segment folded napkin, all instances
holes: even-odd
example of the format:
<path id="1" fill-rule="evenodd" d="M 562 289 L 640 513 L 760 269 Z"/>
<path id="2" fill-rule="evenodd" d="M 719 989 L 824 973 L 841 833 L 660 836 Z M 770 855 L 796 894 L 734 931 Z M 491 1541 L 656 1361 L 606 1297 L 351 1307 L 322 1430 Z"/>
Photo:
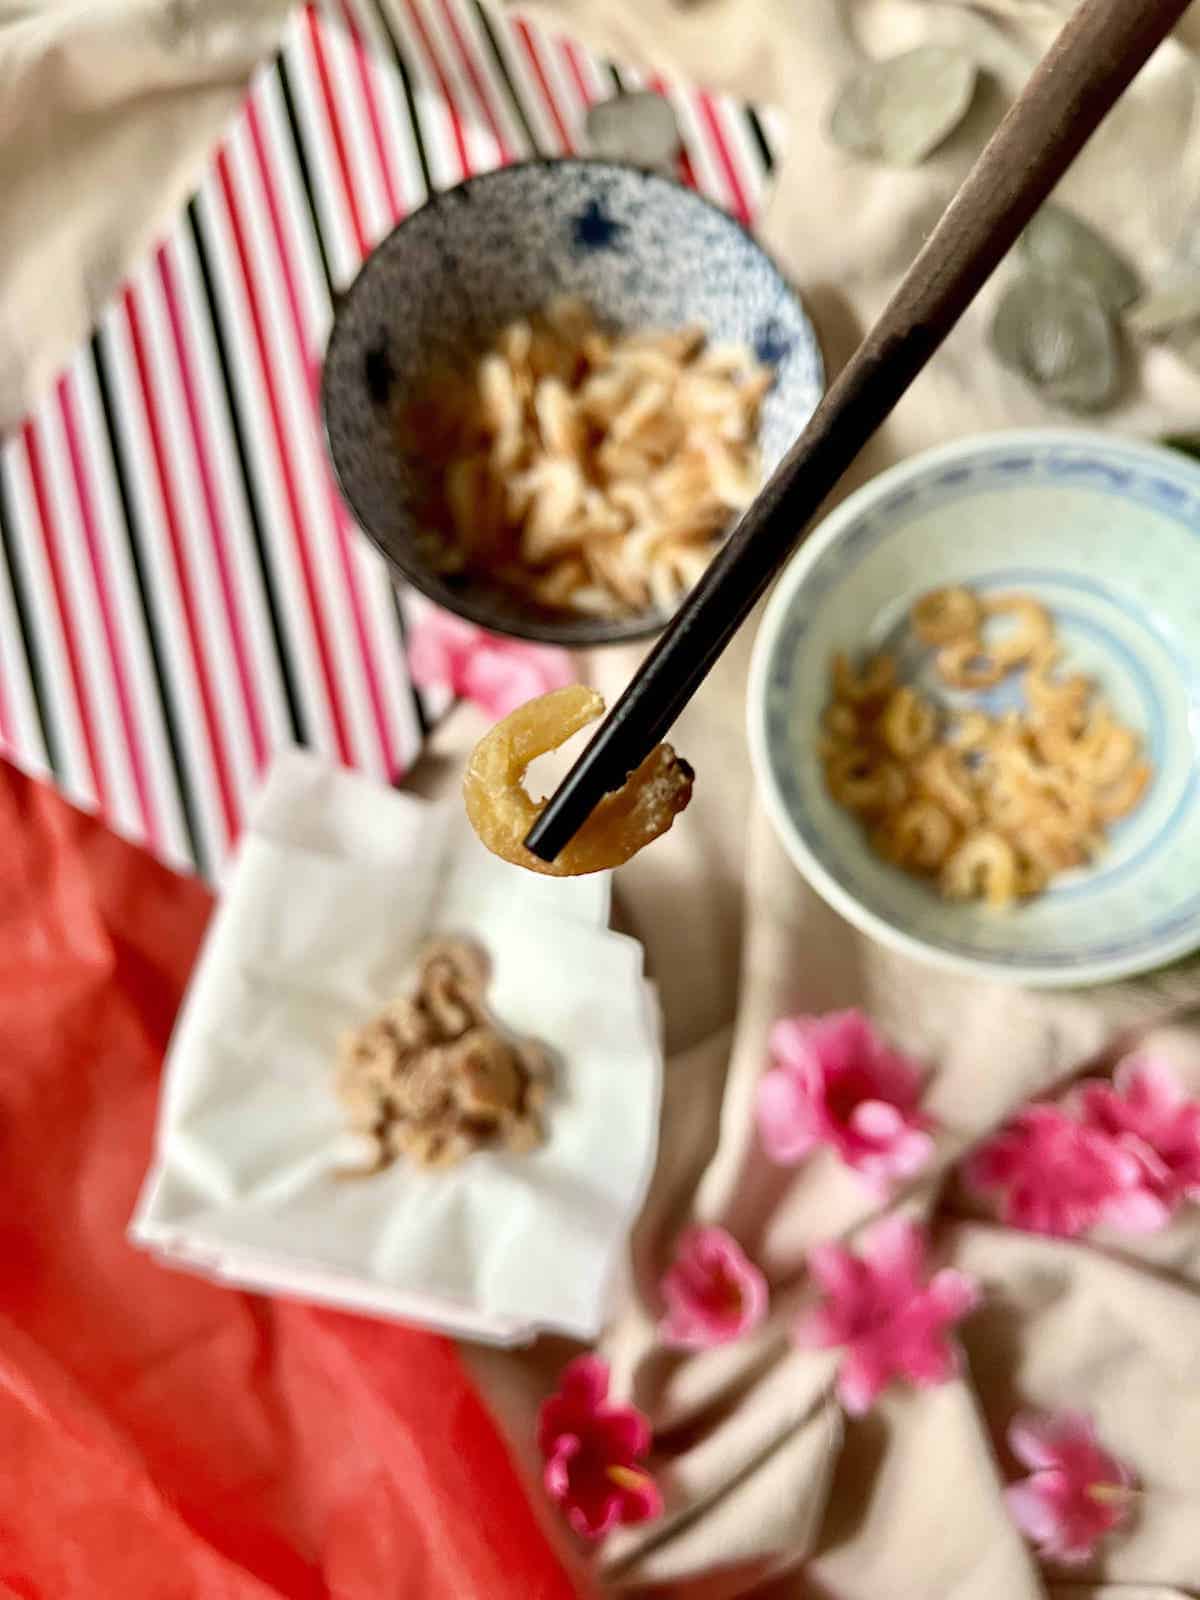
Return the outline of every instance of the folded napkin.
<path id="1" fill-rule="evenodd" d="M 291 750 L 277 759 L 241 844 L 224 901 L 216 914 L 168 1055 L 160 1104 L 156 1157 L 131 1227 L 132 1238 L 170 1262 L 226 1281 L 406 1319 L 498 1344 L 525 1342 L 544 1329 L 593 1338 L 609 1309 L 616 1261 L 648 1181 L 655 1152 L 661 1067 L 658 1020 L 637 942 L 608 930 L 609 883 L 604 877 L 566 882 L 525 874 L 490 856 L 474 839 L 454 802 L 431 806 Z M 351 1175 L 362 1157 L 333 1088 L 337 1040 L 405 989 L 424 941 L 438 933 L 470 934 L 487 949 L 493 966 L 487 1001 L 504 1025 L 549 1047 L 559 1074 L 546 1115 L 547 1143 L 531 1155 L 480 1152 L 451 1170 L 426 1172 L 400 1160 L 371 1177 Z"/>

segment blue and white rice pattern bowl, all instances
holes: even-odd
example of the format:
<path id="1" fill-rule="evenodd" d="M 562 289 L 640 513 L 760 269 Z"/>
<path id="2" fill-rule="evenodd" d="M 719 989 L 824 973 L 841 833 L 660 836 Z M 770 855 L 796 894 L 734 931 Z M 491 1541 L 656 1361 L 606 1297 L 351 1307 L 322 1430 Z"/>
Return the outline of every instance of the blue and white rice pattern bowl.
<path id="1" fill-rule="evenodd" d="M 1085 433 L 1030 432 L 979 437 L 929 453 L 874 480 L 839 507 L 790 566 L 770 604 L 756 648 L 750 700 L 751 737 L 766 801 L 788 849 L 819 890 L 852 921 L 894 945 L 945 965 L 1041 985 L 1093 983 L 1162 965 L 1200 946 L 1200 468 L 1175 452 Z M 983 696 L 948 690 L 911 634 L 906 617 L 915 598 L 931 588 L 950 584 L 1033 594 L 1051 610 L 1067 667 L 1092 675 L 1120 719 L 1140 732 L 1154 777 L 1140 806 L 1109 831 L 1109 846 L 1093 865 L 1061 876 L 1040 896 L 1010 910 L 944 901 L 931 887 L 876 859 L 855 819 L 835 804 L 825 786 L 815 744 L 835 650 L 894 650 L 902 673 L 947 707 L 980 704 L 995 713 L 1022 703 L 1019 673 Z"/>

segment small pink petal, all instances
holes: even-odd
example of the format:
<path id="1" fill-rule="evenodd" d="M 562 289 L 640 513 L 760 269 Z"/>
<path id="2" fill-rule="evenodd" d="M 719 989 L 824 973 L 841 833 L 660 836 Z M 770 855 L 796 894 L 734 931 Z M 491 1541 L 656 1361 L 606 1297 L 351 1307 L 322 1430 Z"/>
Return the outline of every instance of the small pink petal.
<path id="1" fill-rule="evenodd" d="M 800 1348 L 819 1349 L 833 1348 L 842 1343 L 847 1334 L 840 1318 L 827 1307 L 817 1307 L 800 1315 L 793 1324 L 791 1336 L 794 1343 Z"/>
<path id="2" fill-rule="evenodd" d="M 843 1074 L 866 1061 L 876 1068 L 886 1049 L 884 1041 L 872 1022 L 862 1010 L 851 1008 L 810 1019 L 811 1049 L 825 1070 Z"/>
<path id="3" fill-rule="evenodd" d="M 961 1370 L 961 1361 L 958 1349 L 946 1342 L 939 1344 L 931 1341 L 921 1347 L 910 1357 L 904 1375 L 908 1382 L 921 1389 L 941 1386 L 957 1376 Z"/>
<path id="4" fill-rule="evenodd" d="M 941 1336 L 937 1329 L 925 1329 L 915 1338 L 910 1335 L 896 1344 L 889 1366 L 889 1376 L 899 1379 L 919 1390 L 939 1387 L 957 1376 L 961 1369 L 957 1346 Z"/>
<path id="5" fill-rule="evenodd" d="M 829 1298 L 835 1301 L 844 1301 L 858 1294 L 865 1277 L 864 1263 L 843 1247 L 830 1243 L 822 1243 L 810 1249 L 807 1259 L 809 1273 Z"/>
<path id="6" fill-rule="evenodd" d="M 841 1362 L 836 1383 L 836 1391 L 843 1407 L 851 1416 L 860 1416 L 868 1411 L 887 1384 L 889 1375 L 883 1365 L 864 1352 L 851 1350 Z"/>
<path id="7" fill-rule="evenodd" d="M 885 1152 L 864 1156 L 858 1164 L 857 1170 L 865 1183 L 870 1185 L 883 1201 L 887 1199 L 894 1184 L 913 1176 L 926 1166 L 933 1153 L 933 1142 L 929 1135 L 917 1132 L 904 1133 Z"/>
<path id="8" fill-rule="evenodd" d="M 425 607 L 410 631 L 406 646 L 407 661 L 415 683 L 422 688 L 444 687 L 456 693 L 460 670 L 483 632 L 474 625 L 433 605 Z"/>
<path id="9" fill-rule="evenodd" d="M 664 1504 L 662 1494 L 653 1478 L 647 1472 L 618 1468 L 609 1468 L 611 1474 L 622 1473 L 618 1520 L 624 1525 L 632 1525 L 655 1519 L 662 1514 Z"/>
<path id="10" fill-rule="evenodd" d="M 847 1409 L 857 1414 L 868 1408 L 880 1391 L 895 1378 L 923 1386 L 945 1382 L 958 1370 L 958 1353 L 950 1338 L 950 1329 L 979 1302 L 978 1285 L 965 1274 L 946 1269 L 928 1278 L 925 1269 L 926 1240 L 920 1227 L 902 1217 L 889 1217 L 865 1234 L 859 1256 L 831 1243 L 815 1248 L 809 1255 L 810 1271 L 825 1298 L 796 1323 L 792 1336 L 799 1346 L 844 1346 L 837 1389 Z"/>
<path id="11" fill-rule="evenodd" d="M 897 1107 L 882 1101 L 867 1100 L 856 1107 L 848 1119 L 851 1128 L 868 1140 L 883 1142 L 901 1137 L 907 1126 L 905 1118 Z"/>
<path id="12" fill-rule="evenodd" d="M 565 1495 L 569 1479 L 570 1462 L 580 1451 L 580 1441 L 575 1435 L 563 1434 L 557 1438 L 546 1461 L 544 1471 L 544 1480 L 547 1491 L 552 1499 L 560 1499 Z"/>
<path id="13" fill-rule="evenodd" d="M 935 1274 L 929 1285 L 928 1293 L 939 1315 L 949 1321 L 958 1321 L 979 1306 L 982 1296 L 978 1282 L 969 1275 L 954 1269 L 942 1269 Z"/>
<path id="14" fill-rule="evenodd" d="M 917 1063 L 881 1042 L 874 1059 L 874 1074 L 881 1091 L 881 1096 L 910 1111 L 915 1106 L 920 1096 L 923 1074 Z"/>
<path id="15" fill-rule="evenodd" d="M 609 1365 L 601 1358 L 593 1354 L 584 1354 L 573 1359 L 564 1370 L 560 1384 L 560 1392 L 574 1402 L 593 1408 L 599 1407 L 606 1400 L 610 1379 Z"/>
<path id="16" fill-rule="evenodd" d="M 598 1493 L 589 1493 L 579 1500 L 564 1505 L 567 1522 L 580 1537 L 589 1540 L 598 1540 L 620 1522 L 621 1498 L 616 1492 L 603 1490 Z"/>
<path id="17" fill-rule="evenodd" d="M 679 1239 L 674 1264 L 664 1277 L 661 1292 L 668 1311 L 659 1331 L 665 1343 L 682 1348 L 706 1348 L 731 1342 L 755 1328 L 766 1313 L 768 1294 L 765 1277 L 726 1230 L 716 1227 L 692 1228 Z"/>
<path id="18" fill-rule="evenodd" d="M 1035 1470 L 1050 1467 L 1057 1459 L 1054 1443 L 1054 1432 L 1048 1428 L 1053 1419 L 1042 1414 L 1030 1413 L 1019 1413 L 1011 1422 L 1007 1431 L 1008 1444 L 1014 1455 L 1025 1465 Z"/>
<path id="19" fill-rule="evenodd" d="M 1034 1479 L 1030 1478 L 1005 1489 L 1004 1496 L 1009 1511 L 1019 1530 L 1033 1542 L 1043 1546 L 1050 1544 L 1057 1536 L 1057 1520 L 1054 1507 Z"/>
<path id="20" fill-rule="evenodd" d="M 913 1176 L 927 1166 L 934 1152 L 934 1142 L 931 1136 L 925 1132 L 911 1131 L 900 1136 L 893 1145 L 892 1164 L 894 1173 L 897 1177 L 906 1178 Z"/>
<path id="21" fill-rule="evenodd" d="M 1134 1055 L 1123 1059 L 1114 1070 L 1114 1088 L 1139 1114 L 1159 1118 L 1171 1116 L 1188 1099 L 1172 1068 L 1162 1059 L 1144 1055 Z"/>
<path id="22" fill-rule="evenodd" d="M 1065 1538 L 1043 1547 L 1045 1554 L 1062 1566 L 1071 1566 L 1082 1565 L 1091 1559 L 1096 1545 L 1085 1536 L 1076 1541 Z"/>
<path id="23" fill-rule="evenodd" d="M 1115 1230 L 1132 1234 L 1150 1234 L 1161 1230 L 1171 1221 L 1172 1209 L 1154 1194 L 1145 1190 L 1132 1189 L 1102 1203 L 1097 1221 Z"/>
<path id="24" fill-rule="evenodd" d="M 925 1236 L 920 1226 L 905 1217 L 887 1217 L 875 1225 L 864 1237 L 863 1258 L 869 1261 L 875 1273 L 885 1281 L 890 1291 L 899 1299 L 911 1293 L 923 1270 L 925 1257 Z"/>
<path id="25" fill-rule="evenodd" d="M 773 1069 L 766 1073 L 758 1085 L 757 1098 L 757 1118 L 761 1141 L 768 1156 L 778 1163 L 788 1165 L 797 1162 L 809 1153 L 817 1141 L 815 1133 L 809 1125 L 807 1102 L 795 1077 Z"/>
<path id="26" fill-rule="evenodd" d="M 771 1029 L 768 1039 L 769 1054 L 784 1068 L 794 1070 L 816 1065 L 810 1043 L 813 1031 L 813 1019 L 805 1016 L 778 1019 Z"/>

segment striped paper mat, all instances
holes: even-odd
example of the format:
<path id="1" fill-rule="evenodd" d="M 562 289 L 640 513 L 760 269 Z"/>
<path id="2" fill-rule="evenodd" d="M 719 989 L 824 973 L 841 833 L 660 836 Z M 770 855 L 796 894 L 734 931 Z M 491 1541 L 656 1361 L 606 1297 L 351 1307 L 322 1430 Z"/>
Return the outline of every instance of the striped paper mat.
<path id="1" fill-rule="evenodd" d="M 162 244 L 135 272 L 39 408 L 0 450 L 0 750 L 172 864 L 219 876 L 260 773 L 276 748 L 296 741 L 383 779 L 401 776 L 419 750 L 424 714 L 406 671 L 402 609 L 380 559 L 357 530 L 332 487 L 316 417 L 316 370 L 331 318 L 331 293 L 349 283 L 370 246 L 431 191 L 524 155 L 575 152 L 588 104 L 621 88 L 649 87 L 669 95 L 684 134 L 683 177 L 747 222 L 754 221 L 772 165 L 773 120 L 723 97 L 605 64 L 577 45 L 469 0 L 335 0 L 294 14 L 280 56 L 262 72 L 194 198 Z"/>

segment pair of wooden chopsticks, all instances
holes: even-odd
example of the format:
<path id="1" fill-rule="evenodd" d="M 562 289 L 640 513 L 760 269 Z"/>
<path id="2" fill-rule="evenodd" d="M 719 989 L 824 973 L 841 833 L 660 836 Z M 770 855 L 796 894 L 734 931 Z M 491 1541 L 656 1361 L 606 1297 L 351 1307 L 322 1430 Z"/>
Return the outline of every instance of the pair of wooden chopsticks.
<path id="1" fill-rule="evenodd" d="M 931 357 L 1121 93 L 1187 8 L 1191 0 L 1082 0 L 977 161 L 882 315 L 825 396 L 809 422 L 542 812 L 525 843 L 541 859 L 553 860 L 606 793 L 617 788 L 663 737 L 806 530 L 819 506 Z"/>

